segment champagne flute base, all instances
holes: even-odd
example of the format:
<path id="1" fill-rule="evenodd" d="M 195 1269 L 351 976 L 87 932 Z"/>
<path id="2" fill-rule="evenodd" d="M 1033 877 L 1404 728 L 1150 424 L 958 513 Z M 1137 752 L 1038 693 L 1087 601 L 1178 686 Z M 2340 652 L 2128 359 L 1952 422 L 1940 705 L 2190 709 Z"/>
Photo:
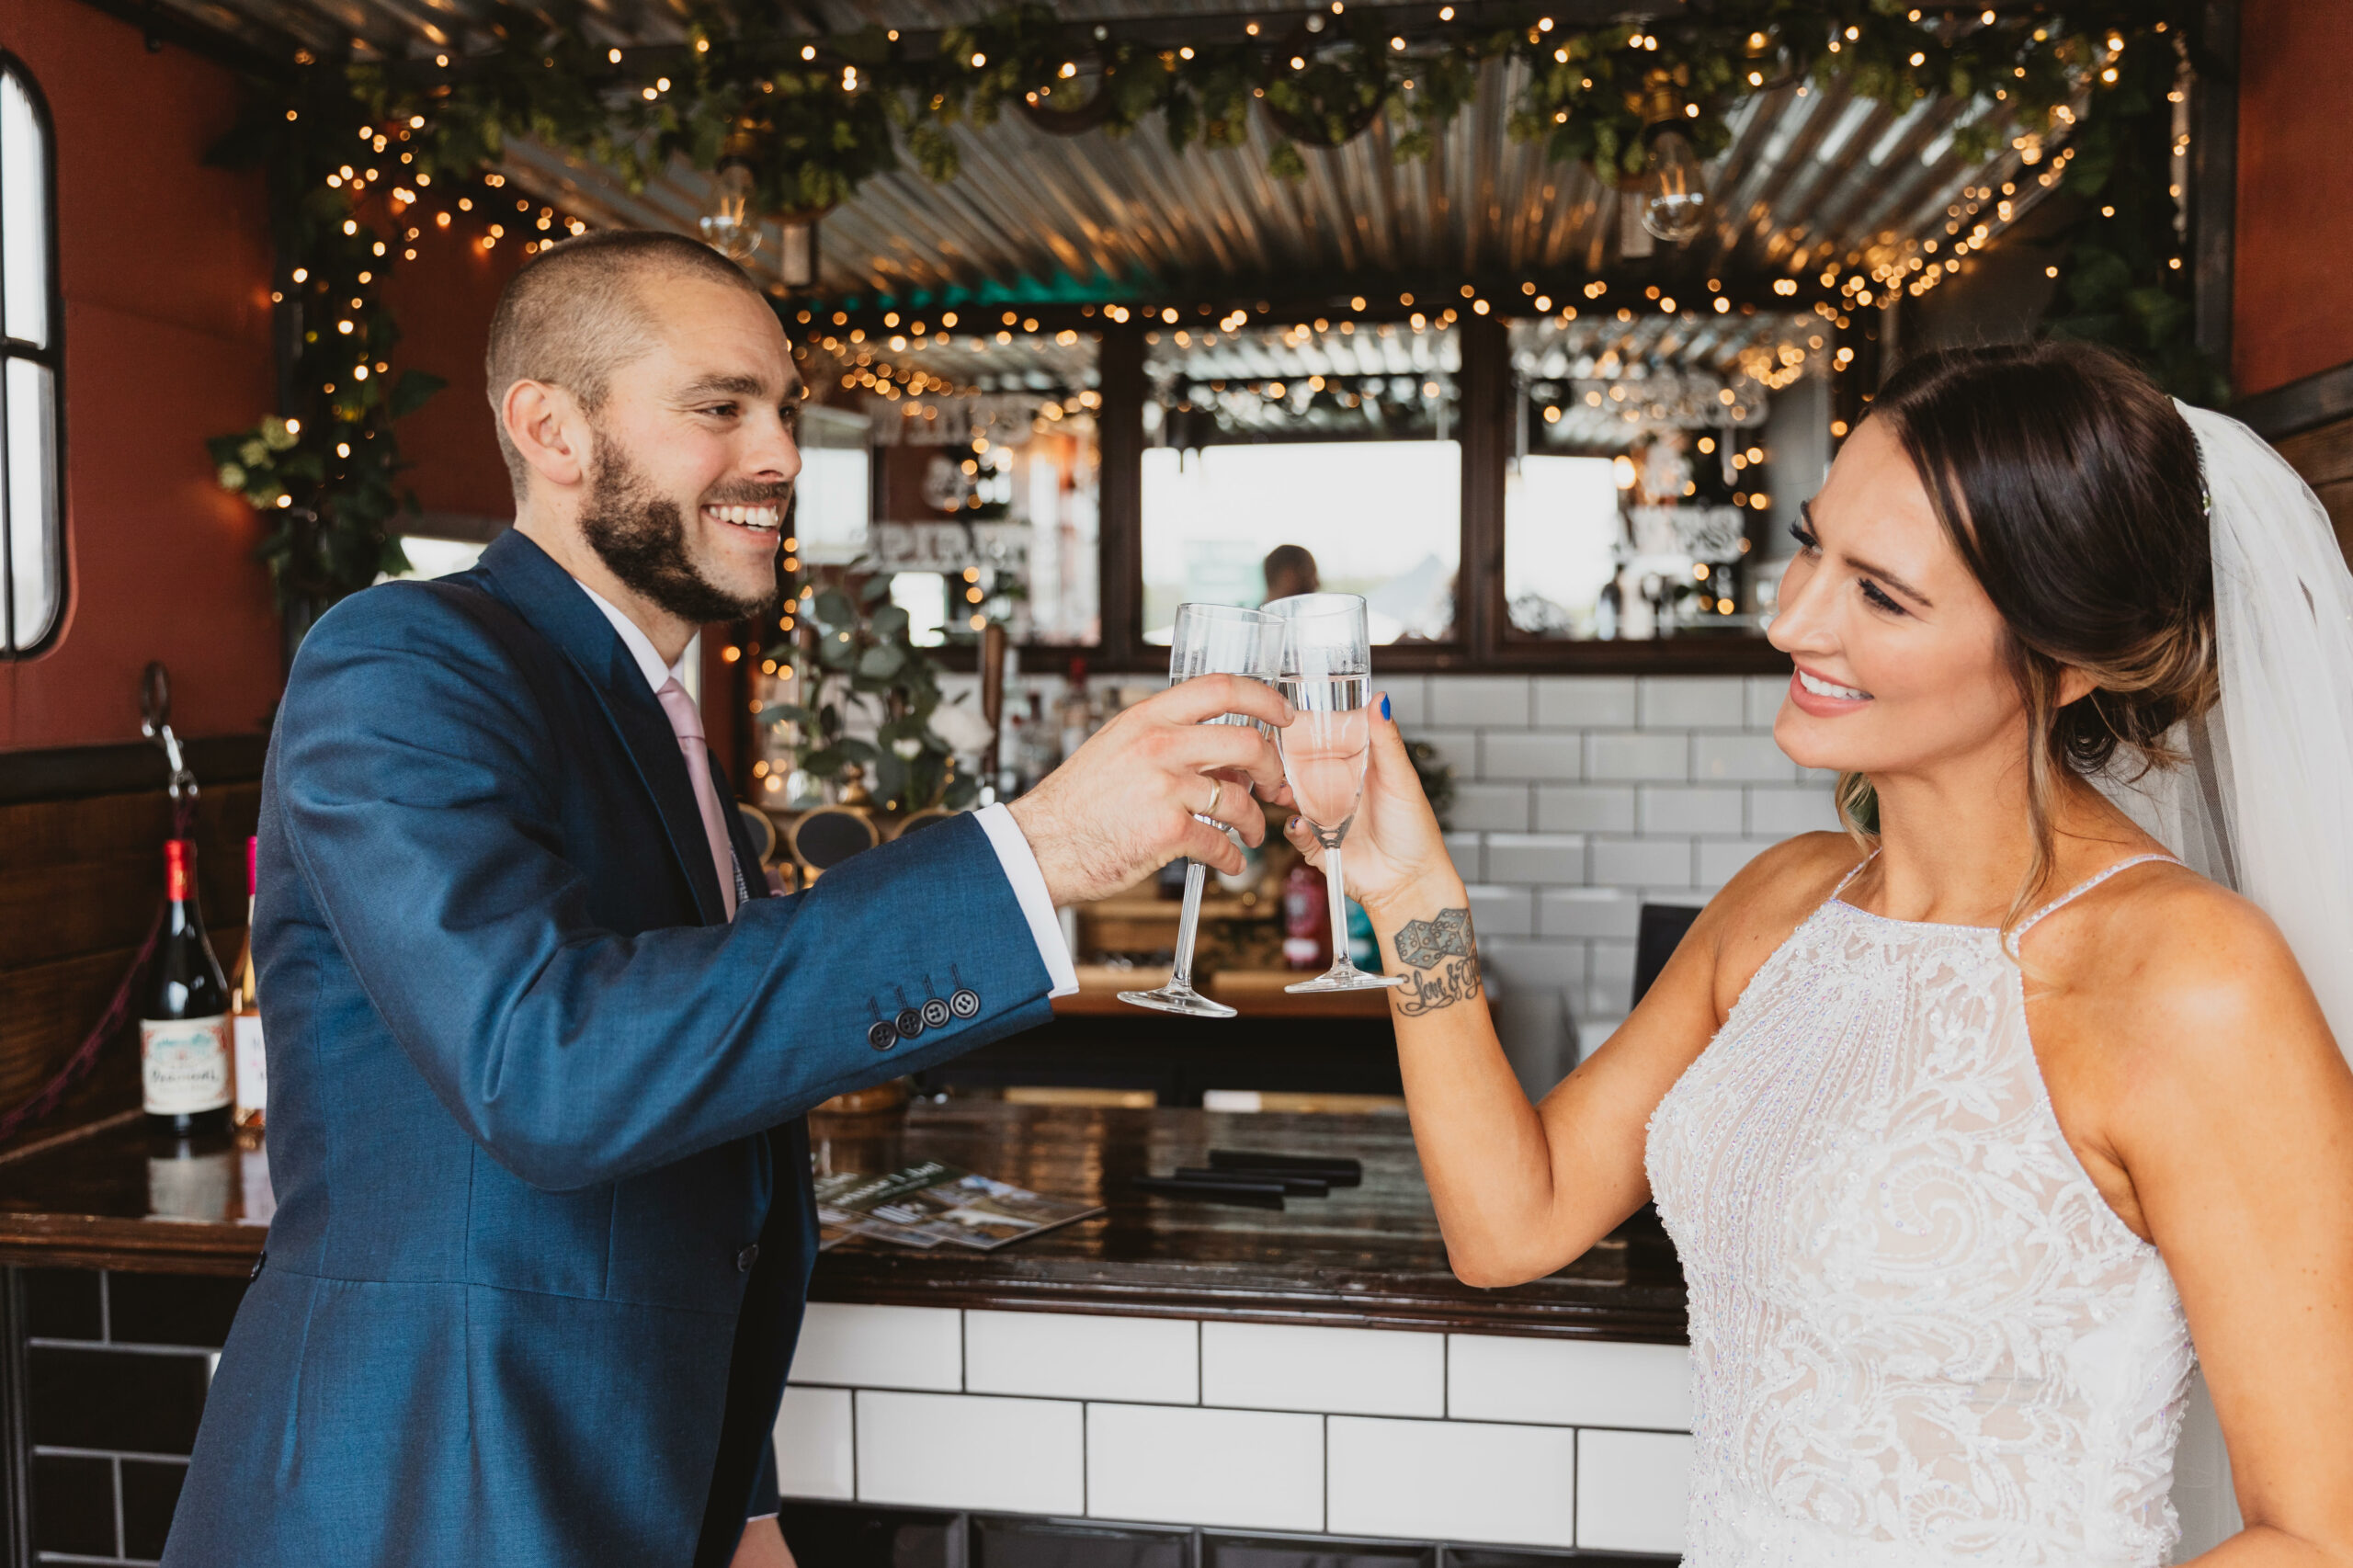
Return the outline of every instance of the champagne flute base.
<path id="1" fill-rule="evenodd" d="M 1335 963 L 1329 971 L 1311 980 L 1288 985 L 1284 989 L 1286 993 L 1294 994 L 1393 988 L 1403 985 L 1403 977 L 1370 973 L 1359 970 L 1344 958 Z"/>
<path id="2" fill-rule="evenodd" d="M 1169 1013 L 1200 1017 L 1231 1018 L 1238 1016 L 1236 1009 L 1205 997 L 1179 981 L 1154 991 L 1131 991 L 1119 993 L 1119 1000 L 1131 1005 Z"/>

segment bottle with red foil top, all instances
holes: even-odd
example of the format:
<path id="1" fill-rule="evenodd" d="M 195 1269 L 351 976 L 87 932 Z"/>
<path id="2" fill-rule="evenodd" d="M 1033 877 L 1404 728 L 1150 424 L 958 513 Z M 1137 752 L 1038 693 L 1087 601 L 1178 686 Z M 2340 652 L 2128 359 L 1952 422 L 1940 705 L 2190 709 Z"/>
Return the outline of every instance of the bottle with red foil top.
<path id="1" fill-rule="evenodd" d="M 180 1139 L 225 1133 L 233 1094 L 230 989 L 204 933 L 194 873 L 195 846 L 190 840 L 174 838 L 165 843 L 167 911 L 141 1018 L 142 1101 L 151 1131 Z"/>
<path id="2" fill-rule="evenodd" d="M 1328 968 L 1332 961 L 1332 935 L 1324 875 L 1303 859 L 1296 860 L 1285 878 L 1282 890 L 1284 927 L 1282 950 L 1285 965 L 1293 970 L 1312 971 Z"/>
<path id="3" fill-rule="evenodd" d="M 246 848 L 248 881 L 248 918 L 244 948 L 237 969 L 231 1018 L 233 1058 L 233 1122 L 242 1142 L 257 1141 L 264 1128 L 267 1090 L 267 1069 L 254 950 L 254 914 L 257 891 L 257 838 L 249 838 Z"/>

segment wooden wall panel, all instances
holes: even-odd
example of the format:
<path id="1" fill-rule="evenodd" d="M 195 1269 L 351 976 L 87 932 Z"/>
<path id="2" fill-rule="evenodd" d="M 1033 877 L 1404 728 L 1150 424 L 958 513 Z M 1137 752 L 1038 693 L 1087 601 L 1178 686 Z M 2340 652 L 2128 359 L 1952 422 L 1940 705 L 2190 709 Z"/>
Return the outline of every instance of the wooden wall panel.
<path id="1" fill-rule="evenodd" d="M 2277 449 L 2313 487 L 2329 512 L 2340 547 L 2353 562 L 2353 419 L 2347 417 L 2277 441 Z"/>
<path id="2" fill-rule="evenodd" d="M 162 843 L 172 824 L 169 801 L 159 792 L 0 805 L 0 1113 L 35 1093 L 65 1061 L 109 1001 L 163 897 Z M 210 937 L 225 968 L 233 965 L 243 944 L 245 902 L 244 847 L 258 816 L 259 785 L 244 783 L 217 786 L 202 793 L 193 835 L 199 846 L 199 893 Z M 108 1046 L 100 1072 L 46 1123 L 28 1130 L 18 1142 L 50 1136 L 74 1121 L 127 1108 L 136 1104 L 135 1036 L 129 1030 Z"/>

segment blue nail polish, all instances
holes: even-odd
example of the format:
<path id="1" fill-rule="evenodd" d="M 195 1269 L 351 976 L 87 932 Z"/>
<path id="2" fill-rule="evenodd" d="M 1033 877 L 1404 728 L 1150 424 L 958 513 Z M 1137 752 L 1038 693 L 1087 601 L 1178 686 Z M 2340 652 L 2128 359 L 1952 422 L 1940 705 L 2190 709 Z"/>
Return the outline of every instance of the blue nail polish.
<path id="1" fill-rule="evenodd" d="M 1388 721 L 1391 716 L 1391 707 L 1389 698 L 1385 692 L 1381 696 L 1381 710 L 1383 720 Z"/>

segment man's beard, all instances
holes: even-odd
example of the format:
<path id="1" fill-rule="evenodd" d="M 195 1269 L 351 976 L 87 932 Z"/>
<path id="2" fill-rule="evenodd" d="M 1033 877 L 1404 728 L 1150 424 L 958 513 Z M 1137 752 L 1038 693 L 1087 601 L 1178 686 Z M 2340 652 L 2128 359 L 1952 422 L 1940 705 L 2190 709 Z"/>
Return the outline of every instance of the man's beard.
<path id="1" fill-rule="evenodd" d="M 687 552 L 683 515 L 676 501 L 658 494 L 608 436 L 598 440 L 599 452 L 581 520 L 582 532 L 597 554 L 621 583 L 665 611 L 692 624 L 726 621 L 756 615 L 778 597 L 781 588 L 774 584 L 754 597 L 743 598 L 710 581 Z M 774 505 L 781 512 L 789 501 L 790 486 L 756 486 L 758 494 L 722 498 L 718 505 Z"/>

